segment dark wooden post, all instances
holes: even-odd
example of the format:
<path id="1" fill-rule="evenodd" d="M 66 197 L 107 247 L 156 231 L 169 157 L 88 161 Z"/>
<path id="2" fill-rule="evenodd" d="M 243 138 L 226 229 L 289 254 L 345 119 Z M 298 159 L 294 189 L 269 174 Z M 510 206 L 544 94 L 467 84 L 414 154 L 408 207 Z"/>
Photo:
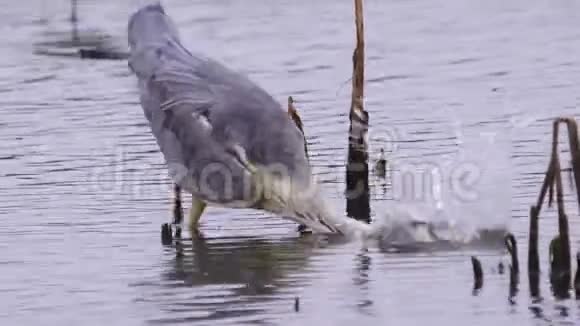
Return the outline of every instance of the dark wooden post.
<path id="1" fill-rule="evenodd" d="M 568 297 L 568 292 L 571 282 L 571 257 L 570 250 L 569 227 L 568 220 L 565 211 L 563 196 L 563 188 L 561 174 L 561 169 L 558 152 L 558 144 L 559 126 L 560 122 L 566 121 L 559 119 L 554 122 L 553 129 L 552 160 L 554 173 L 554 181 L 556 189 L 556 197 L 558 216 L 559 235 L 552 241 L 550 246 L 551 260 L 551 277 L 554 293 L 560 297 Z"/>
<path id="2" fill-rule="evenodd" d="M 570 148 L 570 152 L 572 159 L 572 167 L 577 193 L 577 200 L 580 209 L 580 147 L 578 135 L 578 129 L 576 121 L 569 117 L 566 121 L 568 129 L 569 142 Z"/>
<path id="3" fill-rule="evenodd" d="M 366 141 L 368 130 L 369 115 L 364 109 L 363 105 L 364 91 L 364 30 L 363 7 L 362 0 L 355 0 L 356 46 L 353 55 L 353 64 L 352 93 L 349 117 L 350 121 L 349 137 L 348 160 L 346 170 L 346 188 L 347 206 L 346 204 L 347 215 L 353 218 L 369 222 L 370 220 L 370 200 L 368 178 L 368 154 Z"/>

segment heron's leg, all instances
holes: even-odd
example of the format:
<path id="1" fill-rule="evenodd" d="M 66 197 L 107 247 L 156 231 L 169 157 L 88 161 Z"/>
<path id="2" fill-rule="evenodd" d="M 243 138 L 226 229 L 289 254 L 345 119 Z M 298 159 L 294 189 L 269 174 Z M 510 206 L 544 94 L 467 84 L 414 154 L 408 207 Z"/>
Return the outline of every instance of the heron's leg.
<path id="1" fill-rule="evenodd" d="M 192 195 L 192 206 L 190 210 L 189 219 L 189 224 L 190 230 L 195 231 L 198 229 L 199 223 L 200 218 L 203 213 L 206 206 L 206 203 L 202 201 L 196 197 Z"/>
<path id="2" fill-rule="evenodd" d="M 163 223 L 161 233 L 162 243 L 165 245 L 172 245 L 174 236 L 171 225 L 174 225 L 176 229 L 175 233 L 175 237 L 178 238 L 181 236 L 181 225 L 183 218 L 182 206 L 181 201 L 181 191 L 180 187 L 176 184 L 174 184 L 173 193 L 173 220 L 172 224 L 167 223 Z"/>
<path id="3" fill-rule="evenodd" d="M 179 186 L 180 185 L 174 184 L 174 190 L 173 213 L 173 224 L 176 228 L 175 233 L 175 237 L 180 237 L 181 235 L 181 226 L 183 219 L 183 213 L 181 197 L 181 190 Z"/>

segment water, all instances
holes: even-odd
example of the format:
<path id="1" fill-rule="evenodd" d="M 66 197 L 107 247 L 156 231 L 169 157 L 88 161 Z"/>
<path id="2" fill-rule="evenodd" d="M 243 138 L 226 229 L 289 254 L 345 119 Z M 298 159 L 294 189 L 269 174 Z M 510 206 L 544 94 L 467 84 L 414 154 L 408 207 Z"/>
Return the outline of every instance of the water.
<path id="1" fill-rule="evenodd" d="M 0 321 L 2 325 L 85 325 L 202 324 L 308 324 L 333 325 L 393 323 L 399 325 L 433 324 L 510 325 L 576 324 L 580 311 L 575 300 L 556 300 L 551 296 L 546 272 L 542 277 L 540 303 L 530 299 L 526 275 L 522 275 L 518 294 L 509 301 L 509 276 L 498 274 L 497 263 L 508 261 L 495 240 L 464 248 L 427 246 L 401 252 L 376 249 L 361 252 L 360 245 L 333 238 L 297 237 L 294 224 L 251 211 L 210 209 L 202 220 L 204 239 L 183 243 L 182 256 L 160 245 L 159 226 L 170 218 L 170 189 L 163 162 L 138 104 L 135 82 L 124 61 L 84 61 L 64 55 L 71 49 L 56 47 L 71 38 L 66 1 L 25 0 L 3 4 L 1 13 L 2 55 L 0 59 L 0 216 Z M 575 116 L 580 102 L 576 86 L 580 80 L 580 4 L 576 1 L 411 1 L 366 1 L 367 68 L 366 103 L 371 119 L 370 141 L 373 159 L 383 147 L 392 170 L 387 183 L 373 178 L 373 211 L 381 217 L 394 198 L 411 207 L 443 208 L 448 222 L 479 227 L 507 225 L 519 241 L 522 267 L 525 271 L 528 206 L 535 201 L 549 153 L 551 118 L 560 115 Z M 329 197 L 339 210 L 344 210 L 344 168 L 354 32 L 351 1 L 170 1 L 166 9 L 176 20 L 186 44 L 244 72 L 284 103 L 288 95 L 293 95 L 304 122 L 312 161 Z M 79 1 L 81 34 L 101 42 L 123 44 L 126 20 L 135 2 Z M 440 173 L 433 197 L 408 187 L 401 171 Z M 542 271 L 548 271 L 546 250 L 557 224 L 551 211 L 540 219 Z M 473 294 L 470 258 L 475 253 L 483 262 L 485 277 L 483 291 Z M 574 250 L 578 245 L 579 218 L 573 195 L 567 198 Z M 294 311 L 294 298 L 299 298 L 299 312 Z M 47 50 L 66 52 L 45 56 Z"/>

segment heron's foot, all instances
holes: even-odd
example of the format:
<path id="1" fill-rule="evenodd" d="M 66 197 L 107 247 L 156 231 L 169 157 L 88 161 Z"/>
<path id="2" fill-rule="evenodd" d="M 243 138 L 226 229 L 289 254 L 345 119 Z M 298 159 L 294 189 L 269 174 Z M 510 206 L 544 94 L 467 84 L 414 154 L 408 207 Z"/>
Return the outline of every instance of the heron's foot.
<path id="1" fill-rule="evenodd" d="M 199 221 L 204 211 L 206 206 L 207 206 L 206 203 L 193 196 L 192 197 L 192 206 L 190 210 L 189 219 L 189 225 L 192 236 L 198 232 L 199 225 Z"/>
<path id="2" fill-rule="evenodd" d="M 175 229 L 174 238 L 176 239 L 180 239 L 182 234 L 182 229 L 181 224 L 174 224 Z"/>
<path id="3" fill-rule="evenodd" d="M 297 229 L 298 232 L 303 235 L 304 234 L 310 234 L 313 232 L 305 225 L 302 224 L 298 226 Z"/>

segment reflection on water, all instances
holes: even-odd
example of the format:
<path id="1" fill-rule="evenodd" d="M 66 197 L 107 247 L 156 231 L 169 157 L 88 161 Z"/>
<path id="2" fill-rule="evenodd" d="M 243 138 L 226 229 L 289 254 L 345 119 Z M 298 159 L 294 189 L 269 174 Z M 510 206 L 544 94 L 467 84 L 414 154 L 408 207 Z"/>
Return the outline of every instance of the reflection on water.
<path id="1" fill-rule="evenodd" d="M 345 276 L 352 275 L 352 288 L 328 290 L 341 292 L 346 290 L 342 298 L 344 302 L 352 302 L 352 306 L 356 312 L 369 317 L 378 317 L 375 300 L 380 300 L 374 293 L 372 276 L 373 260 L 389 261 L 392 254 L 415 253 L 419 268 L 421 264 L 421 256 L 429 253 L 447 256 L 467 250 L 484 250 L 495 257 L 503 238 L 503 232 L 482 233 L 478 241 L 462 245 L 446 243 L 419 244 L 402 246 L 379 251 L 363 249 L 360 243 L 348 243 L 340 236 L 305 235 L 301 237 L 270 239 L 254 237 L 232 237 L 206 238 L 202 235 L 179 241 L 172 247 L 166 248 L 165 254 L 167 259 L 161 267 L 161 281 L 136 283 L 135 287 L 149 288 L 147 297 L 140 300 L 147 301 L 161 309 L 165 317 L 159 318 L 156 314 L 149 321 L 156 324 L 169 324 L 185 322 L 226 320 L 233 323 L 248 322 L 271 322 L 280 318 L 276 313 L 290 314 L 296 297 L 303 303 L 316 298 L 301 295 L 295 290 L 317 284 L 331 270 L 341 270 Z M 351 252 L 352 261 L 345 261 L 341 267 L 333 265 L 333 252 Z M 325 262 L 320 266 L 316 266 L 321 260 Z M 467 271 L 464 276 L 471 277 Z M 302 311 L 310 309 L 307 305 Z"/>
<path id="2" fill-rule="evenodd" d="M 62 55 L 78 52 L 78 46 L 126 48 L 125 31 L 128 16 L 138 1 L 78 1 L 78 36 L 72 34 L 69 1 L 22 0 L 4 3 L 0 15 L 3 46 L 0 67 L 0 325 L 111 325 L 176 324 L 381 325 L 387 322 L 398 325 L 575 325 L 580 311 L 574 299 L 555 300 L 546 273 L 539 276 L 538 288 L 530 288 L 525 274 L 529 204 L 534 202 L 546 167 L 552 118 L 556 115 L 578 116 L 580 72 L 580 7 L 576 1 L 525 2 L 492 0 L 485 2 L 451 0 L 366 2 L 367 64 L 366 107 L 370 115 L 370 158 L 377 159 L 384 148 L 388 178 L 372 180 L 372 212 L 380 217 L 395 199 L 407 196 L 400 177 L 406 171 L 437 168 L 456 205 L 446 205 L 454 219 L 480 226 L 507 224 L 519 243 L 522 271 L 518 279 L 496 268 L 501 261 L 509 269 L 501 234 L 490 231 L 468 247 L 442 241 L 374 247 L 364 252 L 359 243 L 347 243 L 335 238 L 298 237 L 295 224 L 256 212 L 209 208 L 201 226 L 207 237 L 183 242 L 181 255 L 159 244 L 159 225 L 170 220 L 170 187 L 164 163 L 139 106 L 135 82 L 124 60 L 80 60 Z M 292 95 L 299 105 L 315 173 L 339 211 L 344 211 L 344 171 L 353 38 L 351 1 L 194 1 L 166 1 L 167 12 L 175 18 L 187 47 L 209 55 L 249 75 L 283 104 Z M 558 227 L 552 210 L 540 220 L 540 259 L 543 271 L 548 271 L 547 248 Z M 482 174 L 477 190 L 449 187 L 450 178 L 459 166 Z M 475 255 L 482 261 L 485 283 L 476 296 L 472 296 L 473 277 L 469 257 Z M 572 243 L 576 247 L 580 228 L 575 198 L 567 195 Z M 405 204 L 426 203 L 419 183 Z M 294 297 L 300 300 L 300 312 L 294 312 Z"/>
<path id="3" fill-rule="evenodd" d="M 36 42 L 35 47 L 35 53 L 40 55 L 83 58 L 84 59 L 110 59 L 114 60 L 127 59 L 128 55 L 126 42 L 97 29 L 89 29 L 81 27 L 83 23 L 78 17 L 78 2 L 75 0 L 70 0 L 71 14 L 69 24 L 67 31 L 49 30 L 44 31 L 42 41 Z M 50 23 L 46 20 L 39 20 L 38 22 L 46 27 Z"/>
<path id="4" fill-rule="evenodd" d="M 285 288 L 303 286 L 302 282 L 290 275 L 303 272 L 320 239 L 314 237 L 268 240 L 251 237 L 206 239 L 201 235 L 192 239 L 179 242 L 176 249 L 178 254 L 167 262 L 161 276 L 163 285 L 159 292 L 173 291 L 181 294 L 164 301 L 164 310 L 172 317 L 152 320 L 156 323 L 167 323 L 203 320 L 229 319 L 239 321 L 259 321 L 269 314 L 267 310 L 259 307 L 269 306 L 268 302 L 283 301 L 290 307 L 293 303 L 291 297 L 284 290 Z M 172 255 L 171 250 L 166 253 Z"/>
<path id="5" fill-rule="evenodd" d="M 365 253 L 361 253 L 356 256 L 355 265 L 355 275 L 353 279 L 353 283 L 358 290 L 355 294 L 358 298 L 359 302 L 357 304 L 358 309 L 359 307 L 361 313 L 366 314 L 372 315 L 373 301 L 368 296 L 370 282 L 369 277 L 369 273 L 371 266 L 372 258 Z"/>
<path id="6" fill-rule="evenodd" d="M 189 248 L 189 243 L 180 243 L 181 253 L 175 256 L 174 263 L 174 270 L 164 275 L 167 279 L 183 281 L 185 286 L 197 286 L 207 284 L 241 284 L 245 286 L 238 289 L 235 294 L 244 295 L 258 295 L 273 294 L 274 289 L 279 286 L 278 282 L 284 275 L 283 271 L 284 261 L 291 260 L 295 268 L 298 256 L 305 263 L 309 252 L 312 248 L 300 244 L 299 238 L 273 243 L 258 238 L 226 239 L 219 239 L 218 243 L 209 242 L 202 238 L 194 237 Z M 296 252 L 297 247 L 305 250 Z"/>

